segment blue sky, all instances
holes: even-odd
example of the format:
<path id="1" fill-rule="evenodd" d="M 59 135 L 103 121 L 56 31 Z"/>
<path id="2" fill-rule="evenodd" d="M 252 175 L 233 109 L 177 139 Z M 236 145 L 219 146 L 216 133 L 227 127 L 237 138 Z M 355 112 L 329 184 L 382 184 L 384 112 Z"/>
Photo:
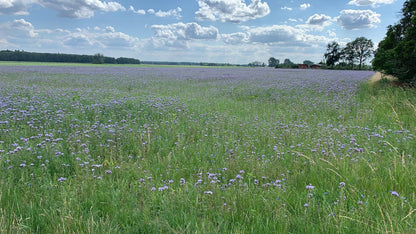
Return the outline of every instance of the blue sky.
<path id="1" fill-rule="evenodd" d="M 335 40 L 342 45 L 361 36 L 371 39 L 376 45 L 384 38 L 387 26 L 396 23 L 401 17 L 400 13 L 404 0 L 244 0 L 155 0 L 151 1 L 115 0 L 0 0 L 0 49 L 16 49 L 41 52 L 88 54 L 102 53 L 107 56 L 120 57 L 132 57 L 148 61 L 170 61 L 215 62 L 245 64 L 255 61 L 267 62 L 269 57 L 274 57 L 282 61 L 287 57 L 297 64 L 307 59 L 316 62 L 321 61 L 328 43 Z"/>

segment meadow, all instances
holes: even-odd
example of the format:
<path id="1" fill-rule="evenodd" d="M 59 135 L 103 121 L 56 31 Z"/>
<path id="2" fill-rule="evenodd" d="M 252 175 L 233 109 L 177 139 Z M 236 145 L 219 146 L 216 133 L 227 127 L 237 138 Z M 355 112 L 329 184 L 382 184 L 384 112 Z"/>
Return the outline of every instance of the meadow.
<path id="1" fill-rule="evenodd" d="M 374 71 L 299 70 L 240 68 L 130 67 L 22 66 L 1 65 L 0 73 L 0 233 L 317 233 L 416 233 L 416 93 L 414 89 L 392 86 L 388 81 L 368 82 Z"/>

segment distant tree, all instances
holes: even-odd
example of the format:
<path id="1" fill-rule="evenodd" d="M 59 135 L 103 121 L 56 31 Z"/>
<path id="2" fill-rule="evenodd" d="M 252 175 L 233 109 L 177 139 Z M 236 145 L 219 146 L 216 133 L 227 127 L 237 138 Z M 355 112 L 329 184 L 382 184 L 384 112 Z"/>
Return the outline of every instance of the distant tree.
<path id="1" fill-rule="evenodd" d="M 352 43 L 351 41 L 351 45 L 357 60 L 358 60 L 359 64 L 359 69 L 361 70 L 363 62 L 372 56 L 373 52 L 374 52 L 373 48 L 374 46 L 372 41 L 371 40 L 364 37 L 357 37 Z"/>
<path id="2" fill-rule="evenodd" d="M 265 64 L 261 62 L 257 61 L 255 61 L 253 62 L 248 64 L 249 67 L 260 67 L 265 66 Z"/>
<path id="3" fill-rule="evenodd" d="M 353 47 L 353 45 L 350 41 L 350 43 L 347 43 L 346 47 L 344 47 L 341 51 L 341 59 L 347 62 L 351 67 L 352 70 L 354 67 L 354 62 L 357 56 L 356 57 L 356 53 Z"/>
<path id="4" fill-rule="evenodd" d="M 403 5 L 402 12 L 403 16 L 397 24 L 388 26 L 386 36 L 379 44 L 372 63 L 374 69 L 381 71 L 387 74 L 396 76 L 401 80 L 407 82 L 416 82 L 416 4 L 416 0 L 406 0 Z"/>
<path id="5" fill-rule="evenodd" d="M 327 47 L 327 51 L 324 55 L 326 62 L 327 65 L 330 66 L 334 67 L 335 64 L 340 60 L 341 56 L 341 50 L 340 45 L 336 42 L 335 41 L 333 42 L 328 44 Z"/>
<path id="6" fill-rule="evenodd" d="M 94 54 L 92 62 L 94 64 L 103 64 L 104 62 L 104 55 L 99 53 L 95 54 Z"/>
<path id="7" fill-rule="evenodd" d="M 315 63 L 309 60 L 305 60 L 304 59 L 303 64 L 307 64 L 310 68 L 310 66 L 315 64 Z"/>
<path id="8" fill-rule="evenodd" d="M 273 57 L 270 57 L 268 61 L 268 66 L 271 67 L 275 67 L 279 65 L 280 61 L 277 59 Z"/>

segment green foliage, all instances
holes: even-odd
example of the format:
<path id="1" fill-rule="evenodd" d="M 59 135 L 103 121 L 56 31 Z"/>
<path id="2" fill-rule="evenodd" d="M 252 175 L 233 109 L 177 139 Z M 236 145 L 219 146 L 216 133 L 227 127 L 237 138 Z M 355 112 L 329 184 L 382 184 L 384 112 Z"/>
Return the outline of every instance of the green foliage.
<path id="1" fill-rule="evenodd" d="M 315 64 L 315 63 L 309 60 L 305 60 L 304 62 L 303 60 L 303 64 L 307 64 L 310 68 L 310 66 Z"/>
<path id="2" fill-rule="evenodd" d="M 367 59 L 371 57 L 373 53 L 373 43 L 371 40 L 364 37 L 358 37 L 353 41 L 349 43 L 343 48 L 335 41 L 327 45 L 327 51 L 324 55 L 326 61 L 326 65 L 338 69 L 354 69 L 354 62 L 357 61 L 359 66 L 359 71 L 364 67 L 364 63 Z"/>
<path id="3" fill-rule="evenodd" d="M 271 67 L 275 67 L 279 65 L 280 61 L 277 59 L 273 57 L 270 57 L 268 61 L 268 66 Z"/>
<path id="4" fill-rule="evenodd" d="M 415 82 L 416 78 L 416 12 L 416 0 L 408 0 L 404 2 L 402 10 L 403 17 L 399 23 L 389 26 L 385 37 L 379 44 L 373 62 L 374 69 L 381 71 L 384 73 L 398 77 L 401 80 L 407 82 Z"/>
<path id="5" fill-rule="evenodd" d="M 93 58 L 92 63 L 95 64 L 104 64 L 104 55 L 99 53 L 98 53 L 94 55 Z"/>
<path id="6" fill-rule="evenodd" d="M 334 67 L 334 65 L 338 62 L 341 57 L 341 49 L 340 45 L 336 42 L 335 41 L 333 42 L 328 44 L 327 47 L 327 51 L 324 55 L 326 62 L 327 65 L 330 66 Z"/>
<path id="7" fill-rule="evenodd" d="M 48 62 L 71 63 L 82 63 L 105 64 L 140 64 L 140 60 L 131 58 L 127 58 L 121 57 L 116 59 L 112 57 L 107 57 L 102 54 L 98 53 L 94 55 L 82 55 L 72 54 L 50 53 L 45 53 L 29 52 L 17 50 L 13 51 L 9 50 L 2 50 L 0 53 L 0 61 L 11 61 L 34 62 Z"/>
<path id="8" fill-rule="evenodd" d="M 361 70 L 363 62 L 372 56 L 373 52 L 373 48 L 374 46 L 372 41 L 371 40 L 364 37 L 358 37 L 353 41 L 349 47 L 352 48 L 352 54 L 359 62 L 359 69 Z M 347 57 L 351 56 L 351 51 L 350 53 L 349 49 L 347 50 L 348 54 Z"/>
<path id="9" fill-rule="evenodd" d="M 247 65 L 250 67 L 265 67 L 265 64 L 259 61 L 255 61 L 250 63 Z"/>

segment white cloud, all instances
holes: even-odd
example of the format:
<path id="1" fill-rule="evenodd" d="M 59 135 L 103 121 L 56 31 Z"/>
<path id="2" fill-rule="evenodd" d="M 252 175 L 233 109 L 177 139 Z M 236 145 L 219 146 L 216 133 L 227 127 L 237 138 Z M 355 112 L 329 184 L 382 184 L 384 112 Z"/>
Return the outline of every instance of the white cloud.
<path id="1" fill-rule="evenodd" d="M 331 17 L 323 14 L 315 14 L 308 18 L 309 19 L 305 22 L 310 25 L 321 26 L 325 26 L 329 25 L 332 19 Z"/>
<path id="2" fill-rule="evenodd" d="M 39 4 L 45 7 L 53 9 L 57 11 L 59 15 L 63 17 L 74 18 L 90 18 L 93 16 L 95 11 L 99 11 L 112 12 L 126 9 L 123 6 L 117 2 L 105 2 L 98 0 L 39 0 Z"/>
<path id="3" fill-rule="evenodd" d="M 250 36 L 250 42 L 267 43 L 275 43 L 279 44 L 284 43 L 301 42 L 301 35 L 305 32 L 301 30 L 290 26 L 284 25 L 274 25 L 267 27 L 260 27 L 252 28 L 248 31 Z"/>
<path id="4" fill-rule="evenodd" d="M 0 25 L 0 37 L 11 43 L 19 41 L 24 43 L 26 40 L 28 44 L 31 40 L 39 35 L 38 34 L 33 26 L 30 22 L 26 21 L 23 19 L 18 19 L 20 20 L 15 20 L 12 22 L 7 22 Z"/>
<path id="5" fill-rule="evenodd" d="M 301 4 L 300 7 L 301 10 L 305 10 L 311 6 L 309 3 L 303 3 L 305 4 Z"/>
<path id="6" fill-rule="evenodd" d="M 125 48 L 125 49 L 137 47 L 140 39 L 133 37 L 121 32 L 117 32 L 114 27 L 108 26 L 102 29 L 96 27 L 92 30 L 86 29 L 78 29 L 74 32 L 67 32 L 62 38 L 63 43 L 67 46 L 74 47 L 82 48 L 94 46 L 100 48 Z"/>
<path id="7" fill-rule="evenodd" d="M 244 0 L 198 0 L 199 10 L 195 13 L 197 20 L 220 20 L 223 22 L 233 22 L 237 23 L 263 17 L 270 13 L 270 9 L 267 3 L 260 0 L 251 0 L 251 4 L 247 5 Z"/>
<path id="8" fill-rule="evenodd" d="M 196 23 L 183 23 L 182 22 L 178 23 L 165 25 L 152 25 L 151 29 L 155 31 L 155 35 L 152 39 L 153 43 L 156 47 L 167 46 L 178 47 L 182 47 L 187 46 L 187 41 L 194 40 L 216 40 L 219 34 L 218 29 L 212 26 L 208 27 L 203 27 Z"/>
<path id="9" fill-rule="evenodd" d="M 238 44 L 247 43 L 249 38 L 248 39 L 248 35 L 246 33 L 238 32 L 239 33 L 226 34 L 222 34 L 221 37 L 223 41 L 227 44 L 232 44 L 234 45 Z"/>
<path id="10" fill-rule="evenodd" d="M 175 8 L 177 9 L 173 9 L 166 11 L 162 11 L 160 10 L 156 12 L 152 9 L 149 9 L 149 14 L 154 14 L 156 16 L 161 18 L 166 17 L 172 17 L 181 18 L 181 16 L 180 12 L 182 12 L 182 9 L 179 7 Z M 151 10 L 153 11 L 150 11 Z"/>
<path id="11" fill-rule="evenodd" d="M 4 14 L 13 15 L 18 15 L 29 14 L 27 10 L 35 4 L 36 4 L 46 8 L 50 8 L 58 12 L 59 16 L 71 18 L 89 18 L 93 16 L 95 11 L 114 12 L 114 11 L 125 10 L 123 6 L 117 2 L 112 1 L 106 2 L 99 0 L 0 0 L 0 15 Z"/>
<path id="12" fill-rule="evenodd" d="M 32 4 L 36 1 L 34 0 L 0 0 L 0 15 L 26 15 L 28 14 L 27 10 L 30 6 Z"/>
<path id="13" fill-rule="evenodd" d="M 285 10 L 292 11 L 293 9 L 289 7 L 285 6 L 280 8 L 283 10 Z"/>
<path id="14" fill-rule="evenodd" d="M 133 6 L 131 6 L 129 7 L 129 11 L 130 11 L 136 14 L 141 15 L 145 15 L 146 13 L 146 11 L 142 9 L 136 10 L 135 10 Z"/>
<path id="15" fill-rule="evenodd" d="M 351 30 L 367 28 L 376 27 L 376 24 L 380 23 L 380 14 L 377 13 L 371 10 L 354 10 L 348 9 L 350 10 L 341 10 L 340 15 L 337 19 L 338 24 L 342 26 L 345 29 Z"/>
<path id="16" fill-rule="evenodd" d="M 374 6 L 384 4 L 391 4 L 396 0 L 352 0 L 347 4 L 351 5 L 362 6 Z"/>
<path id="17" fill-rule="evenodd" d="M 73 53 L 95 53 L 100 50 L 104 49 L 108 51 L 119 51 L 123 50 L 130 51 L 140 47 L 141 42 L 138 38 L 130 36 L 124 33 L 116 31 L 115 27 L 109 26 L 103 28 L 95 27 L 93 29 L 87 28 L 78 28 L 72 31 L 68 30 L 58 29 L 53 30 L 49 29 L 36 29 L 30 22 L 20 19 L 0 24 L 0 37 L 7 48 L 27 49 L 37 51 L 41 48 L 42 51 L 67 51 Z"/>

